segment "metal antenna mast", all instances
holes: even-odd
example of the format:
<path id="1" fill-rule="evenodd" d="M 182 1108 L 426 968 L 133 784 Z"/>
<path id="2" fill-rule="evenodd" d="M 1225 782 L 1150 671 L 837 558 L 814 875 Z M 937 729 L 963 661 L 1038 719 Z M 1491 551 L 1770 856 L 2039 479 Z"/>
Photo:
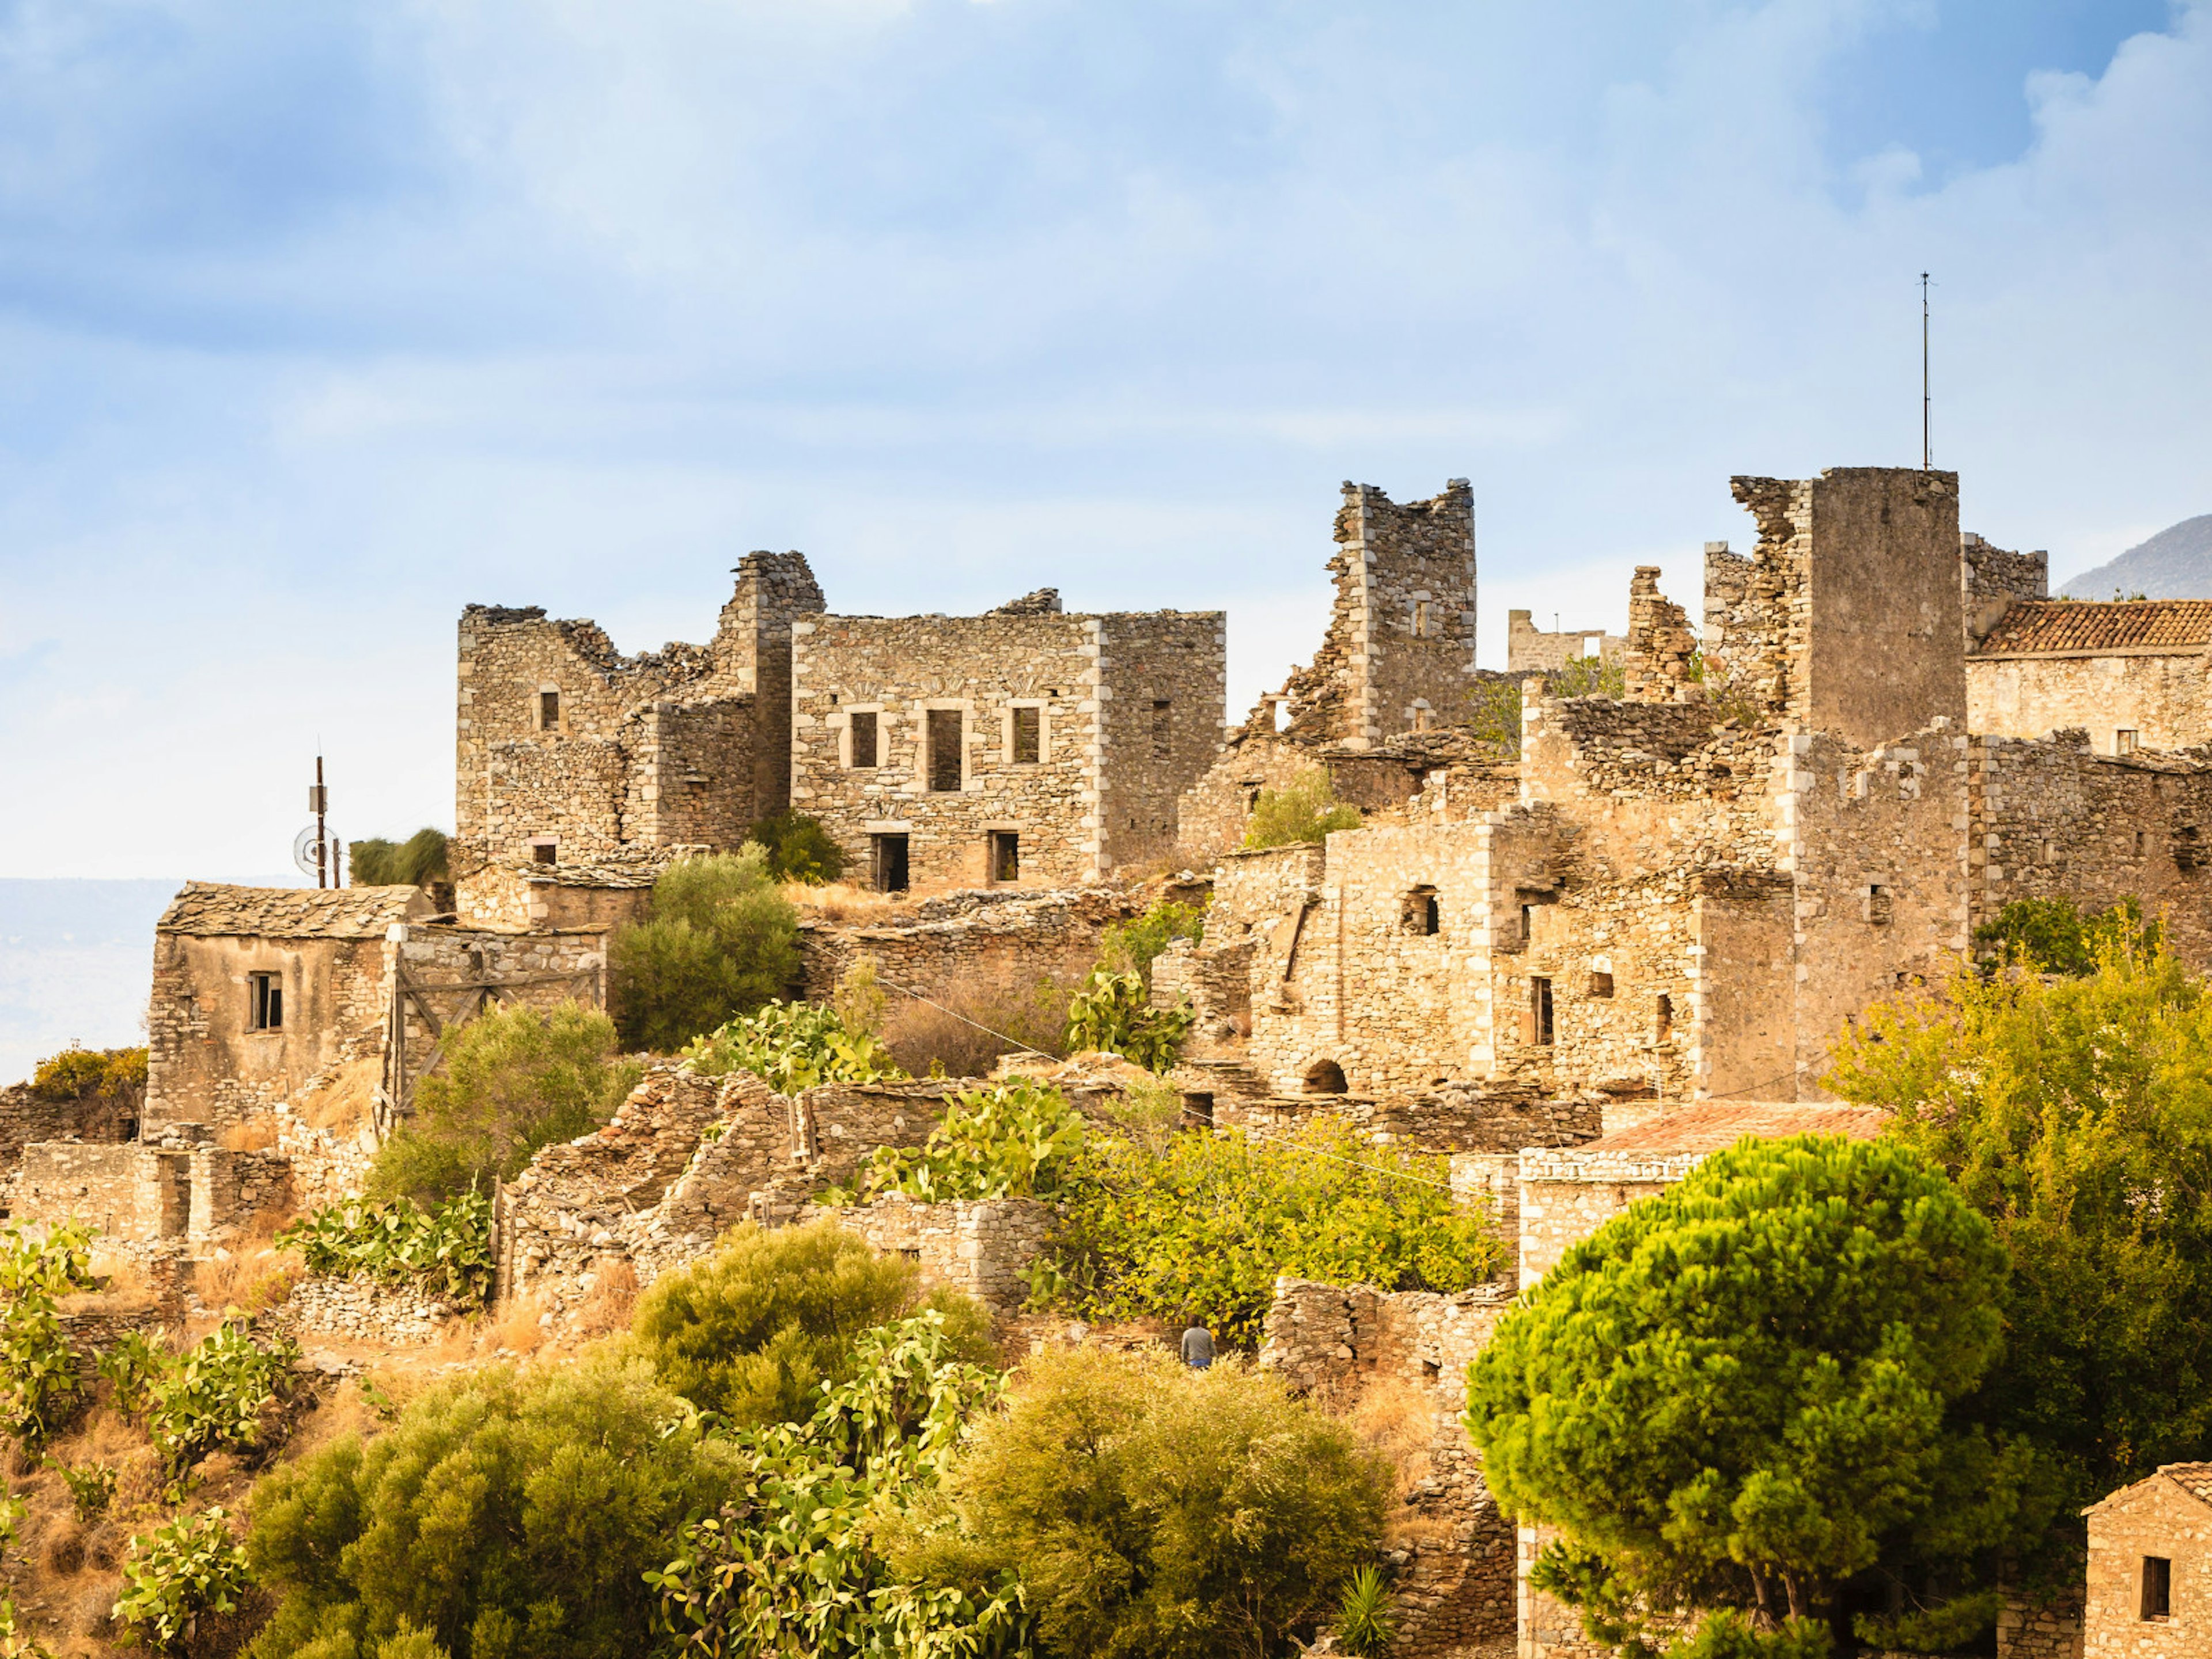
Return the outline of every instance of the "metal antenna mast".
<path id="1" fill-rule="evenodd" d="M 326 813 L 327 793 L 324 780 L 323 757 L 319 752 L 316 763 L 316 781 L 310 793 L 310 806 L 316 815 L 315 863 L 319 890 L 329 886 L 328 853 L 326 840 Z"/>
<path id="2" fill-rule="evenodd" d="M 1929 273 L 1924 270 L 1919 275 L 1923 293 L 1923 472 L 1932 470 L 1932 456 L 1929 433 L 1930 392 L 1929 372 Z"/>

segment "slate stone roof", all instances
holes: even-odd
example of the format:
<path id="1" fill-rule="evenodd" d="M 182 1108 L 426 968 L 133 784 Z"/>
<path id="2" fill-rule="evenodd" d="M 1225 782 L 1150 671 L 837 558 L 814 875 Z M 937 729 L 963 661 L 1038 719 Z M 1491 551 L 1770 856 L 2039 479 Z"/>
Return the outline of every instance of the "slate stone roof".
<path id="1" fill-rule="evenodd" d="M 157 922 L 156 933 L 272 938 L 380 939 L 392 923 L 420 919 L 433 914 L 433 905 L 421 889 L 411 885 L 354 887 L 330 890 L 246 887 L 213 883 L 187 882 Z"/>
<path id="2" fill-rule="evenodd" d="M 2128 650 L 2195 651 L 2212 643 L 2212 600 L 2169 599 L 2104 603 L 2033 600 L 2014 603 L 1976 651 L 1978 655 Z"/>
<path id="3" fill-rule="evenodd" d="M 1573 1149 L 1577 1152 L 1633 1152 L 1662 1154 L 1702 1153 L 1723 1150 L 1748 1134 L 1777 1139 L 1801 1133 L 1837 1134 L 1868 1140 L 1878 1136 L 1888 1114 L 1880 1108 L 1832 1104 L 1741 1103 L 1692 1105 L 1680 1108 Z"/>

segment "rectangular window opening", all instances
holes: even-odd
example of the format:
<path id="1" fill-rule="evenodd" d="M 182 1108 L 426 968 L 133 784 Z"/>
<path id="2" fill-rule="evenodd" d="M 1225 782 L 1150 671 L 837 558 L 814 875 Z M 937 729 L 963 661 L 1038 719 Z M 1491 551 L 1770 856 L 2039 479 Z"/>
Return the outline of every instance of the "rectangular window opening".
<path id="1" fill-rule="evenodd" d="M 1159 699 L 1152 702 L 1151 717 L 1151 744 L 1153 760 L 1164 762 L 1170 758 L 1171 737 L 1171 700 Z"/>
<path id="2" fill-rule="evenodd" d="M 884 833 L 871 835 L 871 874 L 874 890 L 880 892 L 904 892 L 908 887 L 908 836 L 903 833 Z"/>
<path id="3" fill-rule="evenodd" d="M 1017 707 L 1012 712 L 1012 762 L 1016 764 L 1037 764 L 1041 759 L 1042 709 L 1033 707 Z"/>
<path id="4" fill-rule="evenodd" d="M 1882 926 L 1889 924 L 1893 918 L 1893 898 L 1890 890 L 1886 886 L 1876 884 L 1869 886 L 1865 896 L 1865 920 L 1869 925 Z"/>
<path id="5" fill-rule="evenodd" d="M 2141 1591 L 2141 1619 L 2144 1620 L 2162 1620 L 2169 1618 L 2171 1608 L 2171 1559 L 2147 1556 L 2142 1558 Z"/>
<path id="6" fill-rule="evenodd" d="M 994 883 L 1012 883 L 1020 880 L 1018 832 L 1006 831 L 989 832 L 988 845 L 991 879 Z"/>
<path id="7" fill-rule="evenodd" d="M 933 709 L 927 711 L 928 788 L 934 793 L 957 793 L 963 787 L 964 773 L 963 750 L 963 712 L 958 709 Z"/>
<path id="8" fill-rule="evenodd" d="M 850 766 L 854 769 L 873 769 L 878 765 L 878 728 L 877 713 L 871 711 L 854 711 L 848 714 L 850 738 Z"/>
<path id="9" fill-rule="evenodd" d="M 1419 637 L 1426 637 L 1430 631 L 1430 601 L 1416 600 L 1413 606 L 1413 634 Z"/>
<path id="10" fill-rule="evenodd" d="M 256 973 L 248 975 L 250 1002 L 250 1029 L 256 1030 L 276 1030 L 283 1029 L 283 1022 L 282 975 L 273 973 Z"/>
<path id="11" fill-rule="evenodd" d="M 1588 994 L 1590 998 L 1607 999 L 1613 997 L 1614 990 L 1613 977 L 1610 972 L 1593 971 L 1589 975 Z"/>
<path id="12" fill-rule="evenodd" d="M 1546 977 L 1532 977 L 1530 982 L 1529 1022 L 1532 1042 L 1538 1046 L 1551 1046 L 1554 1040 L 1553 993 L 1552 981 Z"/>
<path id="13" fill-rule="evenodd" d="M 1441 912 L 1437 893 L 1433 887 L 1421 886 L 1412 890 L 1404 898 L 1401 911 L 1401 930 L 1408 933 L 1423 936 L 1437 936 L 1440 932 Z"/>
<path id="14" fill-rule="evenodd" d="M 556 690 L 542 690 L 538 696 L 540 726 L 543 730 L 554 731 L 558 729 L 560 715 L 560 693 Z"/>
<path id="15" fill-rule="evenodd" d="M 1664 1043 L 1671 1039 L 1673 1013 L 1671 995 L 1661 993 L 1655 1000 L 1654 1042 Z"/>
<path id="16" fill-rule="evenodd" d="M 2115 755 L 2128 756 L 2136 752 L 2138 735 L 2137 730 L 2122 728 L 2115 732 Z"/>
<path id="17" fill-rule="evenodd" d="M 553 840 L 535 840 L 531 844 L 531 858 L 536 864 L 551 865 L 557 862 L 557 842 Z"/>

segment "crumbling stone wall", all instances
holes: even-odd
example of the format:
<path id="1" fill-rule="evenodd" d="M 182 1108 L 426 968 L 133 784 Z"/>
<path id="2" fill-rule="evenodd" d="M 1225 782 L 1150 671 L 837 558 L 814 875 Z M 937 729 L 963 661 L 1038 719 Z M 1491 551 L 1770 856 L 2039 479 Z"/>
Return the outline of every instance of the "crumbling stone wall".
<path id="1" fill-rule="evenodd" d="M 941 1117 L 951 1085 L 928 1082 L 868 1085 L 827 1085 L 791 1099 L 746 1073 L 712 1079 L 664 1061 L 656 1064 L 600 1132 L 539 1152 L 525 1172 L 501 1189 L 495 1243 L 500 1303 L 534 1297 L 558 1322 L 573 1322 L 602 1279 L 617 1263 L 628 1267 L 642 1288 L 661 1273 L 708 1253 L 720 1233 L 743 1220 L 785 1225 L 827 1184 L 848 1184 L 877 1146 L 919 1146 Z"/>
<path id="2" fill-rule="evenodd" d="M 1397 1597 L 1398 1632 L 1389 1651 L 1402 1659 L 1460 1655 L 1474 1644 L 1494 1642 L 1515 1631 L 1515 1534 L 1490 1493 L 1461 1419 L 1466 1407 L 1466 1372 L 1511 1304 L 1510 1294 L 1493 1285 L 1449 1296 L 1429 1292 L 1385 1293 L 1366 1285 L 1335 1286 L 1286 1278 L 1279 1280 L 1266 1322 L 1261 1366 L 1279 1371 L 1297 1391 L 1321 1395 L 1344 1412 L 1379 1385 L 1395 1383 L 1424 1402 L 1432 1425 L 1419 1472 L 1394 1520 L 1416 1522 L 1395 1545 L 1386 1537 Z"/>
<path id="3" fill-rule="evenodd" d="M 1658 591 L 1660 567 L 1638 566 L 1632 577 L 1629 631 L 1622 658 L 1626 699 L 1633 702 L 1664 702 L 1687 694 L 1692 682 L 1693 660 L 1698 644 L 1682 607 L 1666 599 Z"/>
<path id="4" fill-rule="evenodd" d="M 1029 1293 L 1024 1271 L 1043 1247 L 1054 1223 L 1054 1206 L 1033 1199 L 1005 1199 L 922 1204 L 894 1195 L 866 1206 L 830 1212 L 842 1227 L 860 1237 L 878 1253 L 902 1256 L 918 1264 L 926 1283 L 945 1285 L 970 1296 L 996 1312 L 1014 1313 L 1024 1308 Z"/>
<path id="5" fill-rule="evenodd" d="M 136 1136 L 138 1108 L 131 1103 L 104 1096 L 56 1100 L 41 1094 L 27 1083 L 0 1088 L 0 1170 L 18 1164 L 24 1147 L 30 1143 L 72 1139 L 99 1143 L 123 1142 Z"/>
<path id="6" fill-rule="evenodd" d="M 1540 674 L 1595 656 L 1607 664 L 1619 659 L 1628 641 L 1625 637 L 1608 635 L 1601 629 L 1563 629 L 1548 633 L 1534 628 L 1529 610 L 1512 610 L 1508 612 L 1506 673 L 1515 675 Z M 1588 647 L 1594 642 L 1599 648 L 1594 652 Z"/>
<path id="7" fill-rule="evenodd" d="M 592 622 L 548 620 L 542 608 L 467 607 L 459 626 L 455 834 L 451 855 L 465 909 L 474 911 L 473 882 L 489 863 L 529 857 L 532 841 L 552 839 L 561 859 L 594 858 L 630 843 L 734 845 L 748 824 L 787 805 L 791 618 L 822 609 L 821 592 L 799 554 L 747 554 L 712 646 L 672 644 L 659 652 L 624 658 Z M 557 714 L 547 725 L 544 696 L 557 697 Z"/>
<path id="8" fill-rule="evenodd" d="M 366 1127 L 350 1138 L 308 1124 L 289 1103 L 276 1107 L 276 1139 L 275 1152 L 288 1164 L 294 1203 L 302 1211 L 313 1211 L 361 1194 L 378 1148 L 373 1128 Z"/>
<path id="9" fill-rule="evenodd" d="M 195 1144 L 96 1144 L 70 1141 L 27 1146 L 9 1213 L 18 1220 L 53 1223 L 73 1219 L 88 1224 L 116 1244 L 181 1238 L 198 1242 L 221 1239 L 258 1214 L 287 1212 L 295 1206 L 290 1165 L 280 1154 L 266 1152 L 235 1152 L 204 1140 Z"/>
<path id="10" fill-rule="evenodd" d="M 453 1322 L 466 1311 L 413 1286 L 387 1286 L 359 1278 L 310 1277 L 297 1284 L 285 1300 L 264 1316 L 261 1323 L 310 1345 L 318 1338 L 392 1347 L 419 1346 L 436 1342 L 453 1328 Z"/>
<path id="11" fill-rule="evenodd" d="M 2136 896 L 2148 915 L 2163 917 L 2175 952 L 2199 969 L 2212 963 L 2212 757 L 2204 752 L 2115 757 L 2091 753 L 2077 732 L 2047 744 L 1977 735 L 1969 744 L 1968 804 L 1977 835 L 1968 854 L 1972 926 L 1993 921 L 2007 902 L 2065 895 L 2091 910 Z"/>
<path id="12" fill-rule="evenodd" d="M 470 876 L 459 896 L 459 921 L 465 926 L 507 930 L 612 929 L 624 923 L 643 920 L 649 910 L 653 886 L 661 871 L 677 857 L 713 850 L 696 842 L 649 848 L 632 843 L 596 859 L 548 865 L 532 860 L 493 860 Z"/>
<path id="13" fill-rule="evenodd" d="M 1806 481 L 1738 477 L 1732 489 L 1758 522 L 1760 539 L 1748 563 L 1708 549 L 1705 659 L 1729 687 L 1773 715 L 1865 747 L 1923 726 L 1938 715 L 1962 722 L 1966 716 L 1957 474 L 1893 468 L 1834 468 Z"/>
<path id="14" fill-rule="evenodd" d="M 1218 746 L 1225 672 L 1224 620 L 1218 612 L 1079 616 L 1031 611 L 970 617 L 811 617 L 795 626 L 792 799 L 823 822 L 859 872 L 869 871 L 874 835 L 906 836 L 909 880 L 916 885 L 992 885 L 991 836 L 1017 836 L 1019 885 L 1065 886 L 1096 881 L 1118 865 L 1159 855 L 1173 845 L 1176 798 L 1203 771 Z M 874 765 L 855 764 L 855 715 L 874 726 Z M 933 749 L 931 714 L 940 731 L 957 720 L 957 756 Z"/>
<path id="15" fill-rule="evenodd" d="M 1328 564 L 1337 591 L 1329 629 L 1311 665 L 1293 673 L 1284 689 L 1291 706 L 1287 733 L 1296 741 L 1369 746 L 1390 733 L 1431 724 L 1416 715 L 1458 708 L 1475 660 L 1476 573 L 1471 486 L 1455 478 L 1443 494 L 1426 501 L 1396 505 L 1378 488 L 1346 483 L 1333 533 L 1340 549 Z"/>

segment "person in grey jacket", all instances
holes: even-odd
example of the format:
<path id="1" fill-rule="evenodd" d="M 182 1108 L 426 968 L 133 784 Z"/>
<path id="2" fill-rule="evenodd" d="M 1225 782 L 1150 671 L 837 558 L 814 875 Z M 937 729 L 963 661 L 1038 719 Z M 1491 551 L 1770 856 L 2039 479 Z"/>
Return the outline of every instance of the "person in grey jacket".
<path id="1" fill-rule="evenodd" d="M 1214 1346 L 1212 1335 L 1199 1316 L 1192 1314 L 1188 1328 L 1182 1334 L 1181 1349 L 1182 1361 L 1190 1368 L 1201 1370 L 1209 1368 L 1214 1358 Z"/>

